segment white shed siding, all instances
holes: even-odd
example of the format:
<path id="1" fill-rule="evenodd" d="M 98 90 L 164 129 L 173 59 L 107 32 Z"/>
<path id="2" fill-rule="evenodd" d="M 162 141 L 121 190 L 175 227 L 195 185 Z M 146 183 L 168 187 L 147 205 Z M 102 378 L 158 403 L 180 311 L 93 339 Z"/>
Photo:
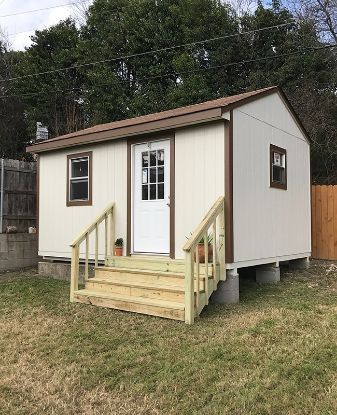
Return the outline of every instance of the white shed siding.
<path id="1" fill-rule="evenodd" d="M 40 154 L 39 223 L 39 254 L 44 256 L 63 257 L 69 257 L 71 252 L 69 244 L 106 206 L 109 202 L 116 201 L 116 237 L 122 237 L 126 241 L 127 207 L 127 145 L 125 141 L 121 141 L 91 146 L 83 146 L 66 150 Z M 91 150 L 93 154 L 92 184 L 93 200 L 92 206 L 66 206 L 67 158 L 68 154 L 78 153 Z M 93 240 L 90 251 L 93 255 Z M 100 246 L 100 254 L 104 253 Z"/>
<path id="2" fill-rule="evenodd" d="M 257 260 L 307 253 L 311 251 L 310 186 L 310 161 L 309 146 L 303 134 L 277 93 L 242 106 L 233 112 L 233 194 L 234 262 Z M 288 187 L 286 191 L 270 187 L 270 144 L 287 149 L 287 165 Z"/>
<path id="3" fill-rule="evenodd" d="M 224 122 L 199 125 L 193 127 L 177 130 L 175 136 L 175 246 L 176 258 L 184 258 L 182 248 L 190 234 L 196 227 L 218 197 L 224 195 Z"/>

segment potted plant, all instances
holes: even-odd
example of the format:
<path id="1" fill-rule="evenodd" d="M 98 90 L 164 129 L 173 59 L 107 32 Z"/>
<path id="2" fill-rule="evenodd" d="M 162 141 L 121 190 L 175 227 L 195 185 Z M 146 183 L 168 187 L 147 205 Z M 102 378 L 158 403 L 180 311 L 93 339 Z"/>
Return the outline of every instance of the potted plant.
<path id="1" fill-rule="evenodd" d="M 123 238 L 117 238 L 115 242 L 115 256 L 122 256 L 123 254 Z"/>
<path id="2" fill-rule="evenodd" d="M 204 237 L 202 237 L 197 246 L 199 258 L 199 263 L 205 263 L 205 242 Z M 212 262 L 213 256 L 213 248 L 211 244 L 212 240 L 212 236 L 208 234 L 207 237 L 206 245 L 208 245 L 208 262 Z"/>

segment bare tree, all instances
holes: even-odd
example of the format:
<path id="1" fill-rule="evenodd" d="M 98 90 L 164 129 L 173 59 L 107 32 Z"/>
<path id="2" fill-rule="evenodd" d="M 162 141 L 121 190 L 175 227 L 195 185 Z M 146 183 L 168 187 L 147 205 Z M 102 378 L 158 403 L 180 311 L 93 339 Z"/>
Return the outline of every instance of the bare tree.
<path id="1" fill-rule="evenodd" d="M 238 16 L 242 16 L 246 13 L 250 13 L 256 9 L 258 4 L 258 0 L 229 0 L 224 3 L 226 3 L 230 4 Z"/>
<path id="2" fill-rule="evenodd" d="M 86 17 L 87 11 L 90 6 L 93 2 L 93 0 L 82 0 L 72 4 L 73 18 L 80 27 L 86 23 Z"/>
<path id="3" fill-rule="evenodd" d="M 337 0 L 293 0 L 284 2 L 284 6 L 291 8 L 291 11 L 300 19 L 310 19 L 314 24 L 323 41 L 330 43 L 337 43 Z"/>

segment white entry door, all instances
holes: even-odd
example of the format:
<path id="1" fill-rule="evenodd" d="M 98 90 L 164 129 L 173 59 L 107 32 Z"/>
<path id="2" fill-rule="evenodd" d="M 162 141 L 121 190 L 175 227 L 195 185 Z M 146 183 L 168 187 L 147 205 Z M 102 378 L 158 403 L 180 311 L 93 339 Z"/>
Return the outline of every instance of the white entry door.
<path id="1" fill-rule="evenodd" d="M 133 150 L 133 196 L 132 200 L 133 206 L 133 253 L 146 253 L 169 254 L 170 242 L 170 140 L 164 140 L 134 145 Z"/>

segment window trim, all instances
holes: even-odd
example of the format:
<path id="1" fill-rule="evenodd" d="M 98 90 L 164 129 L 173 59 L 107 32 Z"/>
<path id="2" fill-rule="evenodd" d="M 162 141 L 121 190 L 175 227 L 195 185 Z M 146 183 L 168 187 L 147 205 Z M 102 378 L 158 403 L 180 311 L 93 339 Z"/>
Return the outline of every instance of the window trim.
<path id="1" fill-rule="evenodd" d="M 92 206 L 92 151 L 88 152 L 76 153 L 67 155 L 67 177 L 66 190 L 67 188 L 66 195 L 66 206 Z M 88 157 L 88 164 L 89 162 L 88 171 L 88 200 L 70 200 L 70 172 L 71 160 L 74 159 L 85 158 L 83 157 Z"/>
<path id="2" fill-rule="evenodd" d="M 287 190 L 287 153 L 286 149 L 270 144 L 270 163 L 269 161 L 270 167 L 270 187 L 285 190 Z M 279 153 L 285 157 L 285 167 L 284 165 L 285 173 L 285 183 L 281 183 L 273 181 L 273 153 L 275 152 Z"/>

